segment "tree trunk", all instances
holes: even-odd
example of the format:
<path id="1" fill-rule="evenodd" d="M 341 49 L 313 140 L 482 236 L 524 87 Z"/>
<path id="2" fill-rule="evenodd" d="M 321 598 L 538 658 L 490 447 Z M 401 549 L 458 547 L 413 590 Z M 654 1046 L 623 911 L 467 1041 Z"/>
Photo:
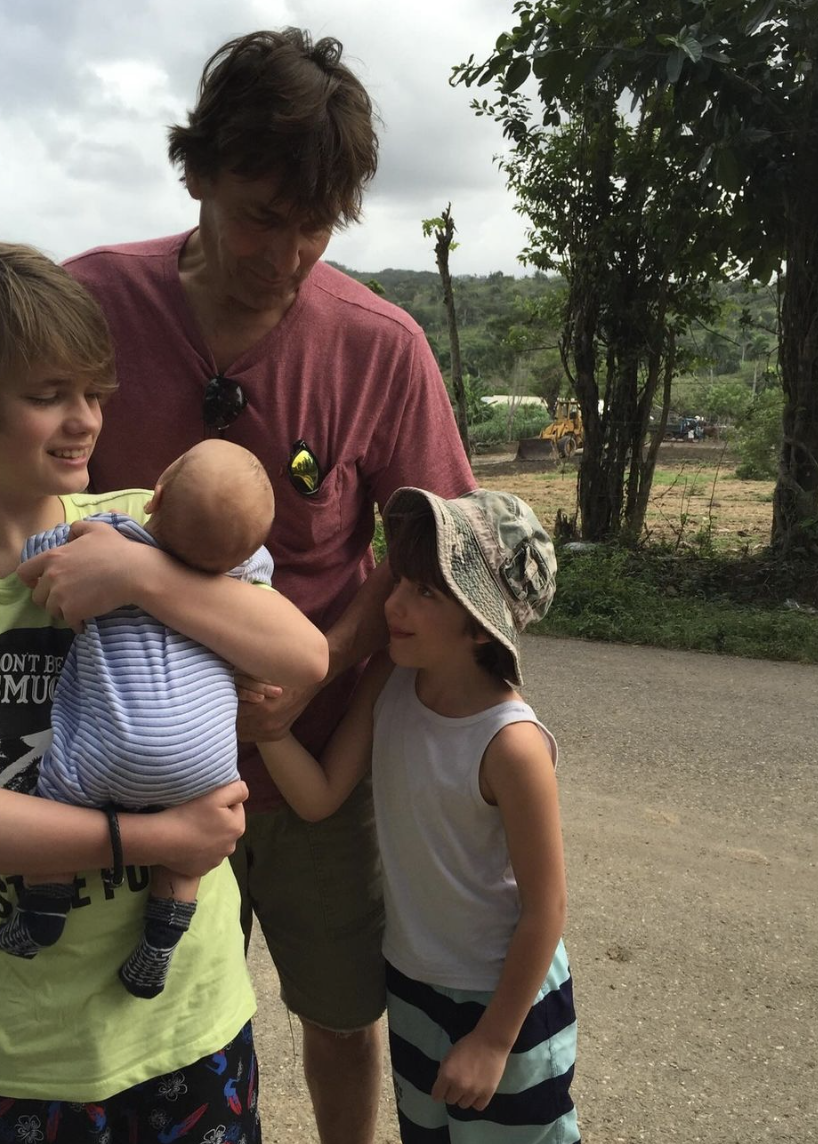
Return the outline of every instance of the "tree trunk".
<path id="1" fill-rule="evenodd" d="M 784 558 L 801 554 L 818 555 L 818 227 L 815 222 L 815 189 L 818 185 L 818 80 L 814 69 L 803 80 L 804 115 L 800 132 L 796 133 L 795 155 L 789 189 L 785 290 L 782 307 L 781 356 L 782 382 L 785 399 L 783 418 L 783 444 L 773 504 L 772 544 Z M 818 47 L 818 35 L 812 45 Z"/>
<path id="2" fill-rule="evenodd" d="M 463 378 L 459 336 L 451 276 L 449 269 L 449 254 L 455 228 L 450 212 L 450 203 L 442 213 L 443 228 L 436 230 L 435 255 L 443 289 L 444 304 L 446 309 L 451 356 L 451 369 L 452 385 L 455 401 L 455 413 L 459 433 L 467 458 L 471 459 L 471 451 L 468 428 L 467 404 Z"/>

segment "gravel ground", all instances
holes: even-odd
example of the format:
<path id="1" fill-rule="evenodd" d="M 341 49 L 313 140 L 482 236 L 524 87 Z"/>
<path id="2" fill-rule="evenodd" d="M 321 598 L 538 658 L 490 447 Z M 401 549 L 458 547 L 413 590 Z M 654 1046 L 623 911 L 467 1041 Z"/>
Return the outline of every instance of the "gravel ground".
<path id="1" fill-rule="evenodd" d="M 581 1029 L 574 1093 L 586 1144 L 635 1144 L 639 1142 L 737 1144 L 773 1139 L 780 1144 L 818 1139 L 818 836 L 816 829 L 818 774 L 818 668 L 550 638 L 525 637 L 526 696 L 555 734 L 561 746 L 560 782 L 571 899 L 567 938 Z M 291 1029 L 265 949 L 254 942 L 251 961 L 260 1001 L 257 1023 L 265 1142 L 318 1142 L 301 1073 L 297 1021 Z M 377 1144 L 397 1144 L 393 1102 L 386 1070 Z"/>

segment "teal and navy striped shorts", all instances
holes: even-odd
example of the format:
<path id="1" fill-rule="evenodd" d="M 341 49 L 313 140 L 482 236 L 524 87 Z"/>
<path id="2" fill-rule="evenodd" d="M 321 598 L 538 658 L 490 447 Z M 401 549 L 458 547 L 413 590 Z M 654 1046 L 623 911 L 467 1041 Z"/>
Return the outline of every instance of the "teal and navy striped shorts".
<path id="1" fill-rule="evenodd" d="M 564 946 L 560 941 L 547 976 L 523 1024 L 494 1097 L 482 1112 L 433 1101 L 430 1095 L 441 1061 L 453 1044 L 475 1028 L 493 993 L 449 989 L 414 981 L 387 963 L 386 975 L 390 1049 L 402 1144 L 576 1144 L 580 1139 L 570 1088 L 576 1052 L 576 1024 L 570 971 Z"/>

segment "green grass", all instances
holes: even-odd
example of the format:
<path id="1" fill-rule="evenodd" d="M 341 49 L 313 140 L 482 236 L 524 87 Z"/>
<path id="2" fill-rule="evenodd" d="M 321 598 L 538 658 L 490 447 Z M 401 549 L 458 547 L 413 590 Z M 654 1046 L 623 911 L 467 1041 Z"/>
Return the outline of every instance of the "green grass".
<path id="1" fill-rule="evenodd" d="M 560 553 L 556 599 L 547 618 L 528 630 L 549 634 L 806 663 L 818 663 L 818 615 L 784 608 L 784 599 L 793 598 L 808 604 L 800 569 L 788 573 L 759 561 L 693 556 L 679 557 L 659 548 L 640 552 L 602 548 L 583 554 Z"/>

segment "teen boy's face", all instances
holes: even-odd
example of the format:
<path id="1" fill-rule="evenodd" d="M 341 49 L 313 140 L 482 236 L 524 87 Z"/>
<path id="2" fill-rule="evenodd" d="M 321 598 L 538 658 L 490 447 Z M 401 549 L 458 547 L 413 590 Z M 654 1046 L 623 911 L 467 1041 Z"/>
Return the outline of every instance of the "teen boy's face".
<path id="1" fill-rule="evenodd" d="M 64 370 L 46 365 L 38 365 L 0 383 L 0 494 L 35 500 L 46 496 L 79 492 L 85 489 L 89 479 L 87 465 L 102 425 L 101 396 L 86 379 L 77 379 Z"/>
<path id="2" fill-rule="evenodd" d="M 467 612 L 458 602 L 434 588 L 419 582 L 401 578 L 395 585 L 385 604 L 385 616 L 390 636 L 389 651 L 390 657 L 397 666 L 416 668 L 438 667 L 464 656 L 473 657 L 475 641 Z"/>

